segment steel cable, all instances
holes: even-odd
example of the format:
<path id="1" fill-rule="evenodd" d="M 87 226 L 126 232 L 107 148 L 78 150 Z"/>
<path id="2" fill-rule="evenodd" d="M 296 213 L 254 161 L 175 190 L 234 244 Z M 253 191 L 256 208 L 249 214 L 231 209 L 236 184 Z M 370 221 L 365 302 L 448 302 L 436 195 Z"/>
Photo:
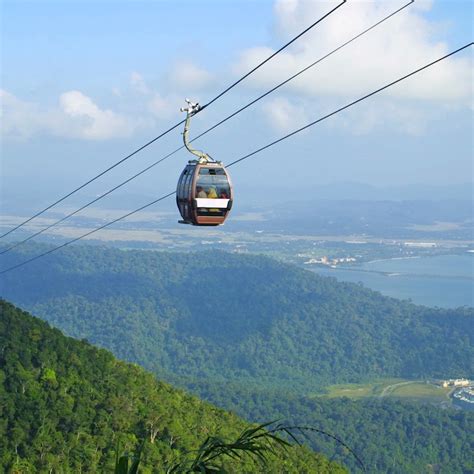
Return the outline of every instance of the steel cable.
<path id="1" fill-rule="evenodd" d="M 356 100 L 355 100 L 344 106 L 339 108 L 333 112 L 313 121 L 302 127 L 230 163 L 227 167 L 233 166 L 295 135 L 300 132 L 313 126 L 332 116 L 377 94 L 408 78 L 413 76 L 430 67 L 472 46 L 474 43 L 471 42 L 423 66 L 403 76 Z M 175 190 L 162 196 L 157 199 L 107 223 L 61 245 L 40 254 L 27 260 L 1 271 L 0 274 L 4 274 L 45 256 L 67 246 L 111 225 L 135 214 L 175 194 Z"/>
<path id="2" fill-rule="evenodd" d="M 84 183 L 35 214 L 6 232 L 0 235 L 0 239 L 10 234 L 41 215 L 77 192 L 90 184 L 152 144 L 172 131 L 185 122 L 184 118 L 183 120 L 177 123 L 126 156 Z M 329 16 L 347 2 L 344 0 L 331 10 L 293 38 L 243 76 L 213 98 L 198 111 L 200 112 L 215 102 L 232 89 L 289 46 Z"/>
<path id="3" fill-rule="evenodd" d="M 237 110 L 203 132 L 194 138 L 191 142 L 197 140 L 256 103 L 310 69 L 343 48 L 395 15 L 403 10 L 415 1 L 411 1 L 369 27 L 312 63 L 291 76 L 271 89 Z M 180 151 L 186 147 L 181 146 L 119 184 L 72 212 L 51 224 L 20 241 L 1 251 L 0 256 L 29 241 L 80 212 L 95 203 L 101 200 L 110 194 L 148 171 Z"/>

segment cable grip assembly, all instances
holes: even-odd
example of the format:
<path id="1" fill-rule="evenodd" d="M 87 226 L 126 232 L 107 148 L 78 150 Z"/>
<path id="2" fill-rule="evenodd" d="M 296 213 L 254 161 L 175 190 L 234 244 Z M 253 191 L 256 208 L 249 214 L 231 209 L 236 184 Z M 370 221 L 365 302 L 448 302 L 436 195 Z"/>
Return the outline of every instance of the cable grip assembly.
<path id="1" fill-rule="evenodd" d="M 182 112 L 186 112 L 186 119 L 183 134 L 183 141 L 186 148 L 189 152 L 198 157 L 198 162 L 204 164 L 210 162 L 214 162 L 216 161 L 206 153 L 202 151 L 194 149 L 190 144 L 189 138 L 189 134 L 190 120 L 192 116 L 199 112 L 202 108 L 197 102 L 195 103 L 190 100 L 191 99 L 186 98 L 185 100 L 189 107 L 181 107 L 180 110 Z"/>

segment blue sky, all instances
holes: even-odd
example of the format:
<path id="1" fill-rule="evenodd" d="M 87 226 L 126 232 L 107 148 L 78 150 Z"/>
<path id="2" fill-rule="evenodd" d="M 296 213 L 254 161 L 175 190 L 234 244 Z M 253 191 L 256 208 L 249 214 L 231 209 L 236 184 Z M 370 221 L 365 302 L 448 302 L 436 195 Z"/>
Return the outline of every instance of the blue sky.
<path id="1" fill-rule="evenodd" d="M 53 95 L 63 88 L 87 87 L 95 89 L 110 89 L 110 84 L 127 81 L 132 71 L 139 70 L 145 75 L 157 78 L 163 74 L 173 61 L 180 57 L 199 58 L 204 66 L 218 70 L 229 55 L 244 47 L 272 39 L 268 32 L 271 27 L 272 1 L 221 2 L 181 1 L 81 1 L 27 2 L 23 1 L 3 2 L 3 86 L 26 94 L 41 87 L 47 92 L 51 90 Z"/>
<path id="2" fill-rule="evenodd" d="M 178 110 L 187 95 L 204 103 L 263 58 L 336 4 L 336 2 L 256 1 L 14 1 L 2 0 L 2 183 L 8 197 L 21 187 L 52 198 L 89 178 L 183 117 Z M 454 184 L 473 180 L 472 159 L 472 48 L 447 64 L 338 116 L 236 168 L 233 174 L 236 187 L 258 195 L 278 188 L 290 193 L 303 189 L 309 195 L 315 186 L 354 180 L 380 186 L 407 184 Z M 283 89 L 198 142 L 207 152 L 229 162 L 455 48 L 472 40 L 472 3 L 467 1 L 417 2 L 349 49 L 291 86 Z M 384 2 L 349 2 L 293 47 L 202 114 L 192 124 L 193 136 L 405 2 Z M 90 188 L 89 194 L 99 193 L 180 145 L 181 136 L 177 130 Z M 130 192 L 158 195 L 173 188 L 181 167 L 188 157 L 182 152 L 129 187 Z"/>

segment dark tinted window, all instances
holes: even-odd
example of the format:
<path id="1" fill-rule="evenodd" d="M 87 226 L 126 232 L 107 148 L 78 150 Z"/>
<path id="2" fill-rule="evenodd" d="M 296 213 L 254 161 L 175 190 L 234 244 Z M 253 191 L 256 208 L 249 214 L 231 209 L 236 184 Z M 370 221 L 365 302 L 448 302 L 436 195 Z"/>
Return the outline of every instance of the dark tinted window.
<path id="1" fill-rule="evenodd" d="M 200 168 L 199 174 L 202 175 L 224 175 L 225 177 L 225 171 L 221 168 Z"/>
<path id="2" fill-rule="evenodd" d="M 182 198 L 183 196 L 183 188 L 185 176 L 186 170 L 184 170 L 179 180 L 177 190 L 178 198 Z"/>
<path id="3" fill-rule="evenodd" d="M 186 177 L 185 188 L 185 193 L 186 197 L 190 196 L 191 194 L 191 188 L 193 177 L 193 173 L 191 172 L 189 172 Z"/>

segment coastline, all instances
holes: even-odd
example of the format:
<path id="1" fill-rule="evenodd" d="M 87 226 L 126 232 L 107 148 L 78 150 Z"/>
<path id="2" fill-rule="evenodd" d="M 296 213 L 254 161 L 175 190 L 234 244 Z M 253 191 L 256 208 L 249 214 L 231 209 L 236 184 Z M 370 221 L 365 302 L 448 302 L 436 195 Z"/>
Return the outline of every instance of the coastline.
<path id="1" fill-rule="evenodd" d="M 377 259 L 366 262 L 363 263 L 368 264 L 379 262 L 396 260 L 400 260 L 417 259 L 422 258 L 422 256 L 408 256 L 404 257 L 393 257 L 389 258 Z"/>
<path id="2" fill-rule="evenodd" d="M 425 266 L 423 256 L 383 259 L 375 259 L 381 268 L 371 268 L 367 263 L 350 266 L 339 266 L 332 268 L 319 266 L 309 269 L 319 275 L 336 278 L 340 281 L 356 283 L 361 283 L 366 287 L 390 297 L 402 300 L 410 300 L 416 304 L 432 307 L 455 308 L 465 306 L 474 308 L 474 274 L 471 263 L 472 255 L 466 253 L 462 259 L 457 259 L 458 255 L 443 256 L 438 260 L 431 260 L 430 264 Z M 392 265 L 388 262 L 401 261 Z M 427 259 L 436 258 L 426 256 Z"/>

